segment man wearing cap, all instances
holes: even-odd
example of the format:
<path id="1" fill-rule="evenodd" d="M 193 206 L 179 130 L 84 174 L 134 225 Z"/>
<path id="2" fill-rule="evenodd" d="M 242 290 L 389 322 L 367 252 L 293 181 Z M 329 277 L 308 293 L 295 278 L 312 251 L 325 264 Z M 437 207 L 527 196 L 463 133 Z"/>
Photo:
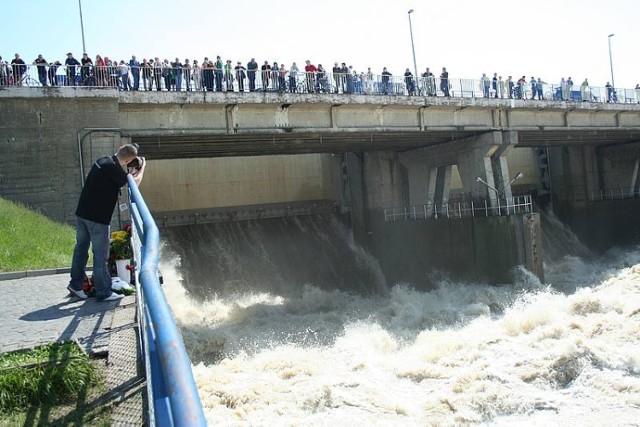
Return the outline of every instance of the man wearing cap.
<path id="1" fill-rule="evenodd" d="M 66 86 L 76 86 L 76 66 L 79 66 L 80 64 L 73 56 L 73 54 L 69 52 L 65 61 L 65 65 L 67 66 L 67 77 Z"/>

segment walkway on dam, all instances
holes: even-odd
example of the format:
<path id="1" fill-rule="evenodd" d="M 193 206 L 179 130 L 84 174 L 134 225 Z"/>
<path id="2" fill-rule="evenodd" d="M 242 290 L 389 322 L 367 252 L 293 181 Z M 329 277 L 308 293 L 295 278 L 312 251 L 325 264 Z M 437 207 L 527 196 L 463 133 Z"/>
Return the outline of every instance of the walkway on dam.
<path id="1" fill-rule="evenodd" d="M 37 272 L 0 273 L 0 292 L 3 296 L 0 314 L 0 353 L 29 349 L 47 343 L 74 340 L 92 357 L 107 357 L 104 380 L 108 392 L 97 398 L 106 404 L 113 404 L 112 424 L 143 425 L 143 404 L 145 393 L 144 369 L 142 365 L 137 337 L 136 302 L 135 296 L 126 297 L 118 301 L 104 302 L 90 298 L 84 301 L 70 296 L 66 288 L 69 280 L 68 270 L 49 270 Z"/>

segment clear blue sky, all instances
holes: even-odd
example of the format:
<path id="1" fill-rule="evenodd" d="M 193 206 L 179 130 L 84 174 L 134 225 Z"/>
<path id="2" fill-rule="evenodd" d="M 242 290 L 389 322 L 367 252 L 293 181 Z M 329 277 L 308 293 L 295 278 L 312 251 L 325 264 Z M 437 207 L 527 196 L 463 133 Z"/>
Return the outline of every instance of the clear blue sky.
<path id="1" fill-rule="evenodd" d="M 335 61 L 344 62 L 362 72 L 369 66 L 377 74 L 386 65 L 394 75 L 413 67 L 407 10 L 414 9 L 412 20 L 419 72 L 428 66 L 437 71 L 446 65 L 452 78 L 479 78 L 482 73 L 544 78 L 550 84 L 570 75 L 577 85 L 586 77 L 593 86 L 603 86 L 610 78 L 608 34 L 615 33 L 612 41 L 615 86 L 631 88 L 640 82 L 640 0 L 541 0 L 533 2 L 458 0 L 424 2 L 417 0 L 238 0 L 234 1 L 196 0 L 82 0 L 86 46 L 92 59 L 97 53 L 115 59 L 129 59 L 133 53 L 140 59 L 147 57 L 201 59 L 206 56 L 246 62 L 253 56 L 260 64 L 263 60 L 303 64 L 306 58 L 330 68 Z M 78 59 L 83 51 L 77 0 L 0 0 L 3 22 L 0 55 L 9 62 L 17 51 L 30 64 L 40 52 L 49 61 L 64 60 L 66 52 L 72 51 Z"/>

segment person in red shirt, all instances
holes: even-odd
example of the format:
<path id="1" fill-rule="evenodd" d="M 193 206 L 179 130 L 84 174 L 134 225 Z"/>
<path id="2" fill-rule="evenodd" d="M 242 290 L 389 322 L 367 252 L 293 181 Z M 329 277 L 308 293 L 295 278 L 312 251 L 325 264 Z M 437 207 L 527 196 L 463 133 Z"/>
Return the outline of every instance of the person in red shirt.
<path id="1" fill-rule="evenodd" d="M 306 62 L 305 70 L 307 85 L 307 93 L 314 93 L 316 88 L 316 77 L 317 69 L 308 59 Z"/>

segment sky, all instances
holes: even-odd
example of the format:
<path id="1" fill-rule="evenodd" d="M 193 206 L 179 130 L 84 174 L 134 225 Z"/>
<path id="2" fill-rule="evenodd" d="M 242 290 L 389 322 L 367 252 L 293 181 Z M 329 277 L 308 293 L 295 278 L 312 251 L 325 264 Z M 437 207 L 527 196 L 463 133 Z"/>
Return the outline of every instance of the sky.
<path id="1" fill-rule="evenodd" d="M 202 60 L 205 56 L 247 62 L 254 56 L 260 65 L 263 61 L 302 65 L 306 59 L 330 69 L 334 62 L 345 62 L 359 72 L 370 68 L 378 75 L 385 65 L 394 75 L 403 74 L 407 67 L 414 71 L 408 11 L 414 9 L 411 18 L 418 72 L 422 73 L 427 66 L 438 72 L 446 65 L 451 78 L 479 79 L 482 73 L 542 78 L 545 82 L 554 83 L 570 76 L 577 85 L 587 78 L 592 86 L 603 86 L 612 79 L 608 48 L 610 39 L 615 86 L 630 89 L 640 82 L 640 0 L 539 0 L 534 2 L 458 0 L 438 1 L 400 0 L 204 0 L 81 0 L 86 50 L 92 59 L 97 54 L 113 59 L 146 58 Z M 3 35 L 0 44 L 0 55 L 9 62 L 17 52 L 30 64 L 40 53 L 50 62 L 63 59 L 70 50 L 79 60 L 83 49 L 78 0 L 0 0 Z"/>

